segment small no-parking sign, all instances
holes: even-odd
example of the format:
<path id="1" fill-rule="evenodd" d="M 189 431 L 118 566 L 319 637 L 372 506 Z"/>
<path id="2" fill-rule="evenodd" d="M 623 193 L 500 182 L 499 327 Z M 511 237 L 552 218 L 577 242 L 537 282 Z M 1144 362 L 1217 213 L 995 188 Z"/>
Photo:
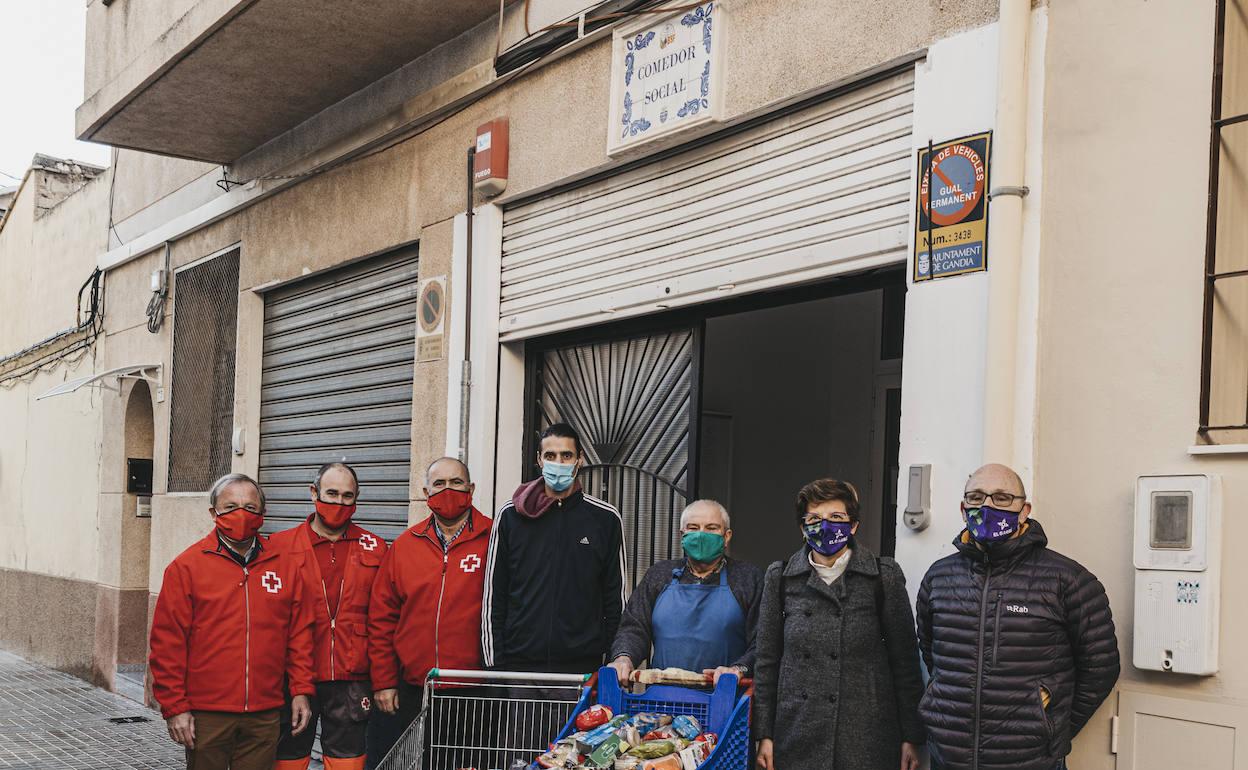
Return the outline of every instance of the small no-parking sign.
<path id="1" fill-rule="evenodd" d="M 913 278 L 915 282 L 985 270 L 987 266 L 988 189 L 991 131 L 946 142 L 922 149 L 918 154 L 915 244 Z"/>
<path id="2" fill-rule="evenodd" d="M 418 362 L 438 360 L 443 356 L 444 325 L 446 301 L 446 276 L 442 275 L 425 279 L 420 282 L 418 299 L 416 341 Z"/>

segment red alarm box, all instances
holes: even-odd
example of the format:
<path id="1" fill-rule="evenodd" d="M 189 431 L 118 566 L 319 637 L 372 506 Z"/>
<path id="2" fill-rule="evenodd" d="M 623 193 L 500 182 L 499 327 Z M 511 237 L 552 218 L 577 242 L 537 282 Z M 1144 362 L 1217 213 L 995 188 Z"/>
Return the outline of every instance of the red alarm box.
<path id="1" fill-rule="evenodd" d="M 500 117 L 477 127 L 473 174 L 474 188 L 483 195 L 491 196 L 500 194 L 506 188 L 508 172 L 508 118 Z"/>

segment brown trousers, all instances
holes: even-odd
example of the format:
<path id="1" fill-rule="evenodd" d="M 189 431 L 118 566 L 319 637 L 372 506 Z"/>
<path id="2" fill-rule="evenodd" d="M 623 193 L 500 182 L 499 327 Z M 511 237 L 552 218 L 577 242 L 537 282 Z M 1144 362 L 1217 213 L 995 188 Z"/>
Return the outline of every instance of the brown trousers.
<path id="1" fill-rule="evenodd" d="M 279 738 L 279 709 L 251 713 L 236 713 L 197 711 L 193 712 L 195 732 L 195 749 L 186 751 L 187 770 L 272 770 Z"/>

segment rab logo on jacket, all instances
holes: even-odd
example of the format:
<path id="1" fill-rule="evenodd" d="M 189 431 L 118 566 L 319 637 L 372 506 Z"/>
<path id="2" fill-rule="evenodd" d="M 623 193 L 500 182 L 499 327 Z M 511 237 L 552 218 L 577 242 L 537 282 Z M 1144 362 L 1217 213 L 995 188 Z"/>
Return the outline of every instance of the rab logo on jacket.
<path id="1" fill-rule="evenodd" d="M 365 533 L 360 536 L 359 540 L 361 548 L 367 551 L 374 551 L 378 545 L 376 538 L 372 534 Z"/>
<path id="2" fill-rule="evenodd" d="M 472 573 L 479 569 L 481 565 L 481 558 L 476 554 L 470 554 L 461 559 L 460 564 L 459 562 L 462 571 L 466 573 Z"/>
<path id="3" fill-rule="evenodd" d="M 264 573 L 261 580 L 261 584 L 267 592 L 275 594 L 279 592 L 282 587 L 282 580 L 274 571 L 270 570 Z"/>

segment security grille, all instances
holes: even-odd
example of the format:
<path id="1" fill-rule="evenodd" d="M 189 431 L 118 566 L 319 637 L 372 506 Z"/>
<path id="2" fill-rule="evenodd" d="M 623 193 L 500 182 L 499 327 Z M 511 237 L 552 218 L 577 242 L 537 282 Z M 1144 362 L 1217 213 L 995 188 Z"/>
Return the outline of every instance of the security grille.
<path id="1" fill-rule="evenodd" d="M 406 526 L 408 517 L 415 328 L 418 294 L 418 259 L 415 247 L 276 289 L 265 297 L 259 479 L 268 497 L 267 529 L 288 529 L 311 513 L 309 486 L 318 467 L 329 461 L 344 461 L 352 465 L 360 476 L 360 499 L 355 521 L 391 540 Z"/>
<path id="2" fill-rule="evenodd" d="M 235 250 L 177 273 L 175 278 L 173 361 L 168 488 L 169 492 L 198 492 L 208 490 L 215 479 L 230 471 L 233 417 L 239 262 L 239 251 Z"/>
<path id="3" fill-rule="evenodd" d="M 634 585 L 653 562 L 680 556 L 679 516 L 690 497 L 689 449 L 697 333 L 693 328 L 550 349 L 536 357 L 535 433 L 555 422 L 568 422 L 581 434 L 587 464 L 579 477 L 585 491 L 616 506 L 623 517 L 630 578 Z M 536 444 L 528 457 L 537 455 Z"/>

